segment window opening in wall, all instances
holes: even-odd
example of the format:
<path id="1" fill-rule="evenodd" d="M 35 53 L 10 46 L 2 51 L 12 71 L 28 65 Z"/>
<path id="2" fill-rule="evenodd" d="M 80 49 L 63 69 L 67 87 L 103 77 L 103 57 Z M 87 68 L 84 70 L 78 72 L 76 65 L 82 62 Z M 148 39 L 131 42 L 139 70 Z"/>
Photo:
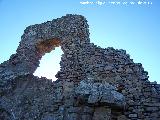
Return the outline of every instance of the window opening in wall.
<path id="1" fill-rule="evenodd" d="M 46 53 L 42 58 L 40 61 L 40 65 L 39 66 L 35 72 L 34 75 L 40 77 L 46 77 L 48 79 L 52 79 L 52 81 L 55 81 L 57 78 L 55 76 L 60 69 L 60 63 L 61 57 L 63 53 L 61 49 L 61 47 L 56 47 L 54 51 L 53 49 L 50 53 Z"/>

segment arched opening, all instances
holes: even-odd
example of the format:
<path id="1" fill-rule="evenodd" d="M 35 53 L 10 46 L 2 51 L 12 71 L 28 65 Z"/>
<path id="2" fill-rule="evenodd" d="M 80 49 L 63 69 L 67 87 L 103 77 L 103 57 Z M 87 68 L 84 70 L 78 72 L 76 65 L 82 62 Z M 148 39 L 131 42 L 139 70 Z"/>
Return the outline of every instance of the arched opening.
<path id="1" fill-rule="evenodd" d="M 42 60 L 41 58 L 39 66 L 34 73 L 35 76 L 42 77 L 46 77 L 48 79 L 52 79 L 52 81 L 55 81 L 56 80 L 55 76 L 60 69 L 60 63 L 59 65 L 61 58 L 61 57 L 63 53 L 60 46 L 60 40 L 58 39 L 51 39 L 53 40 L 48 40 L 41 42 L 37 45 L 37 48 L 40 53 L 41 54 L 43 55 Z"/>

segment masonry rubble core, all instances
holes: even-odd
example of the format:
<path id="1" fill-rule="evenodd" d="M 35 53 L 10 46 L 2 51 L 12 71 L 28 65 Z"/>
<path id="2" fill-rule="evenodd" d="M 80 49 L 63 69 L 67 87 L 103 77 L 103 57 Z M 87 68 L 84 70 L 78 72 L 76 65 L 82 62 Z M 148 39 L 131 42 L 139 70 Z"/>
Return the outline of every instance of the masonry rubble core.
<path id="1" fill-rule="evenodd" d="M 75 120 L 160 120 L 160 85 L 155 82 L 150 82 L 148 79 L 148 74 L 143 68 L 141 63 L 134 63 L 125 50 L 120 49 L 120 50 L 110 47 L 106 48 L 102 48 L 91 43 L 90 44 L 89 31 L 89 27 L 85 18 L 80 15 L 73 15 L 69 14 L 60 18 L 40 24 L 31 25 L 25 29 L 18 47 L 15 54 L 11 55 L 10 59 L 0 64 L 0 119 L 3 120 Z M 53 82 L 44 77 L 39 78 L 33 75 L 38 66 L 43 55 L 53 50 L 60 45 L 63 52 L 60 63 L 60 70 L 56 75 L 57 80 Z"/>

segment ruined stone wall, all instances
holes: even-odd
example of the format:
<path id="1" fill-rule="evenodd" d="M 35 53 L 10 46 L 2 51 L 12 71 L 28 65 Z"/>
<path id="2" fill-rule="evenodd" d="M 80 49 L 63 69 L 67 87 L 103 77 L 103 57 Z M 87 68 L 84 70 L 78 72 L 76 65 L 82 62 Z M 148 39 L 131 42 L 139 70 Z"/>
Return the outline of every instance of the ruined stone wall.
<path id="1" fill-rule="evenodd" d="M 85 18 L 79 15 L 67 15 L 60 18 L 40 24 L 38 24 L 27 27 L 23 34 L 15 55 L 14 53 L 7 62 L 6 61 L 0 65 L 0 109 L 1 113 L 0 117 L 6 119 L 22 119 L 65 120 L 112 120 L 160 120 L 160 85 L 155 82 L 149 82 L 148 77 L 148 73 L 145 71 L 140 63 L 134 63 L 125 50 L 120 49 L 120 50 L 110 47 L 106 48 L 102 48 L 91 43 L 89 37 L 89 27 Z M 39 65 L 39 62 L 43 55 L 55 49 L 55 47 L 61 47 L 63 54 L 60 63 L 61 68 L 56 75 L 57 81 L 53 83 L 46 79 L 42 78 L 37 78 L 32 75 Z M 45 98 L 42 94 L 37 97 L 38 92 L 45 94 Z M 28 99 L 29 103 L 25 103 Z M 37 108 L 39 112 L 36 112 Z M 48 86 L 53 86 L 48 88 Z M 25 100 L 27 96 L 27 100 Z"/>

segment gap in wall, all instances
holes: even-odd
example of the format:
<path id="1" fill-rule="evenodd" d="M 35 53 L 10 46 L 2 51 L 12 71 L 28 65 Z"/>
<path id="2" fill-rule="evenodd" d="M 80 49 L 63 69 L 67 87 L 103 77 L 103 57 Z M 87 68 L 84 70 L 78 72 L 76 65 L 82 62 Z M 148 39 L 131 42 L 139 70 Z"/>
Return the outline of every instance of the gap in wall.
<path id="1" fill-rule="evenodd" d="M 60 64 L 59 64 L 61 60 L 61 57 L 63 53 L 61 49 L 61 47 L 56 47 L 54 51 L 53 49 L 50 53 L 46 53 L 42 58 L 40 61 L 40 64 L 36 71 L 34 73 L 35 76 L 42 77 L 46 77 L 48 79 L 52 79 L 52 81 L 56 81 L 57 78 L 55 76 L 60 69 Z"/>

